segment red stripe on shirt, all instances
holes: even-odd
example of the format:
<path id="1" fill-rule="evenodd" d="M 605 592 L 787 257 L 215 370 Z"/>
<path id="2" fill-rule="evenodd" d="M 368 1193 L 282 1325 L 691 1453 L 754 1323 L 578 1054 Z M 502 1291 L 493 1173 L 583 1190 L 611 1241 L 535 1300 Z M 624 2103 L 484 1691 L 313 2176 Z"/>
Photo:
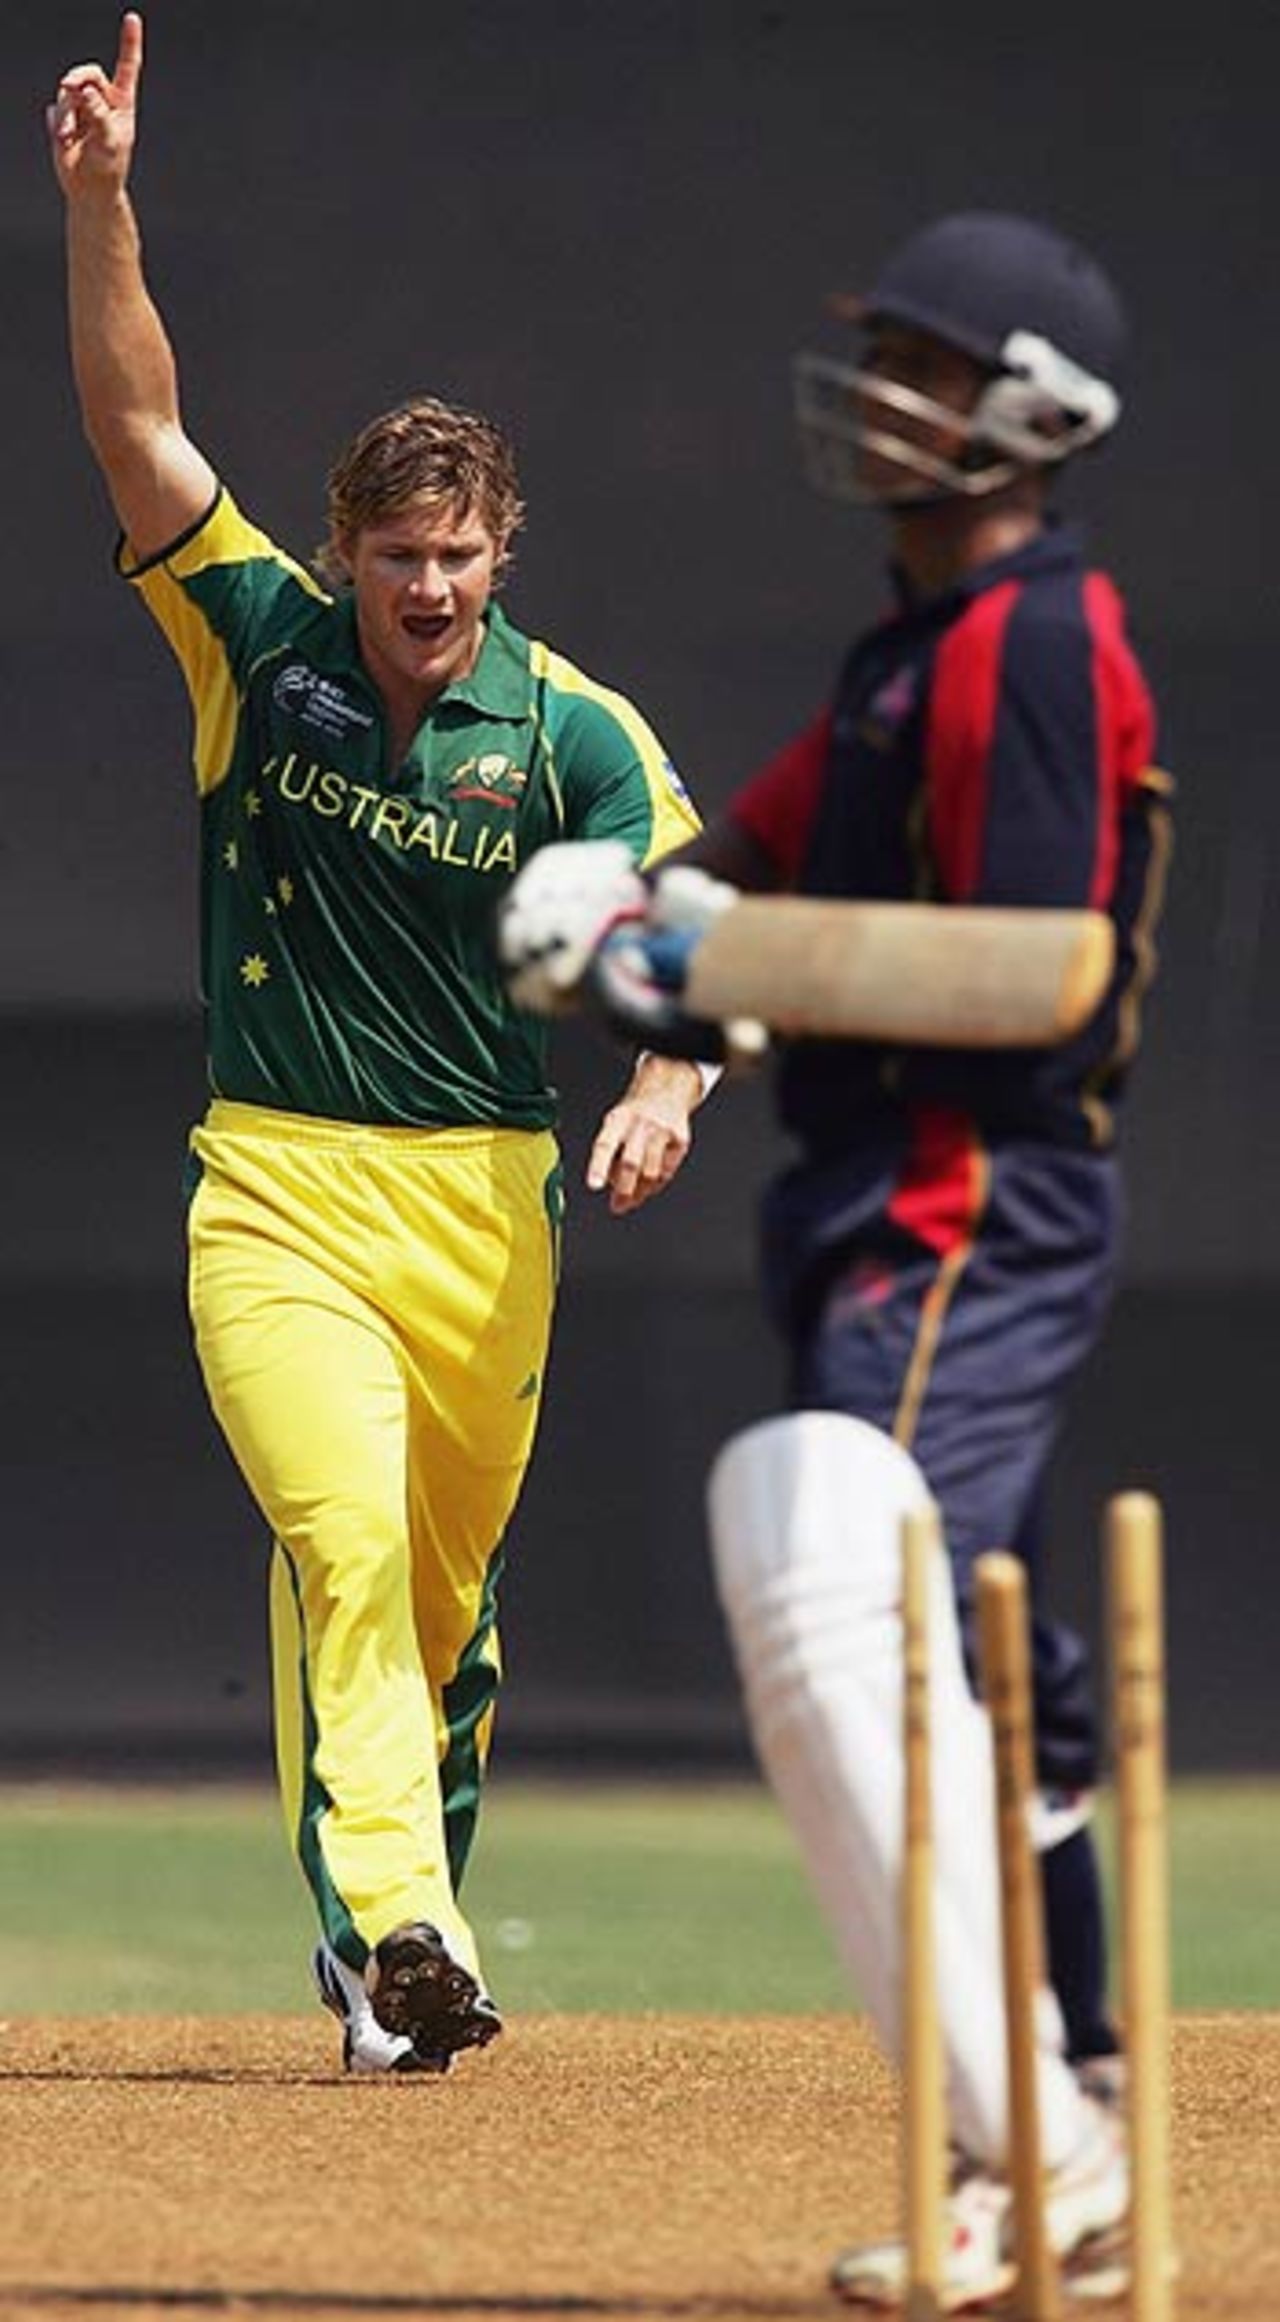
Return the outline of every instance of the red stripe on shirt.
<path id="1" fill-rule="evenodd" d="M 980 881 L 988 795 L 988 776 L 1000 690 L 1001 665 L 1006 629 L 1022 587 L 1012 579 L 986 591 L 945 635 L 935 655 L 926 720 L 924 760 L 932 851 L 947 900 L 962 902 L 971 898 Z"/>
<path id="2" fill-rule="evenodd" d="M 1104 909 L 1113 895 L 1119 853 L 1121 792 L 1133 786 L 1150 763 L 1155 737 L 1154 711 L 1148 690 L 1131 652 L 1124 631 L 1123 605 L 1112 583 L 1102 574 L 1090 573 L 1083 583 L 1083 602 L 1091 640 L 1098 743 L 1099 784 L 1097 840 L 1089 894 L 1090 906 Z"/>
<path id="3" fill-rule="evenodd" d="M 986 1157 L 971 1120 L 965 1114 L 941 1107 L 921 1107 L 913 1114 L 911 1143 L 902 1175 L 886 1209 L 889 1218 L 943 1258 L 973 1240 L 986 1194 Z"/>
<path id="4" fill-rule="evenodd" d="M 780 750 L 735 796 L 728 809 L 729 817 L 747 830 L 767 853 L 776 868 L 781 886 L 794 886 L 798 882 L 817 814 L 831 737 L 833 713 L 829 706 L 805 729 Z"/>

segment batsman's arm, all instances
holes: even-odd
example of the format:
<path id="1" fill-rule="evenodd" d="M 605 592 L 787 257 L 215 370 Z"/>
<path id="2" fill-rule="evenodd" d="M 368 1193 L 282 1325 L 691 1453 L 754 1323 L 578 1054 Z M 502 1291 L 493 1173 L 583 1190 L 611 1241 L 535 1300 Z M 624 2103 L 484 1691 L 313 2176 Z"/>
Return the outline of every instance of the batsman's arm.
<path id="1" fill-rule="evenodd" d="M 686 843 L 663 856 L 660 869 L 664 871 L 677 866 L 687 866 L 706 872 L 710 877 L 749 894 L 775 891 L 781 883 L 778 865 L 763 844 L 744 823 L 727 814 L 711 820 Z"/>
<path id="2" fill-rule="evenodd" d="M 110 77 L 98 63 L 76 65 L 63 74 L 46 115 L 53 165 L 65 202 L 68 311 L 72 367 L 85 430 L 135 558 L 143 561 L 180 537 L 207 510 L 218 488 L 214 470 L 185 432 L 180 413 L 176 365 L 167 333 L 145 282 L 140 234 L 128 187 L 137 128 L 137 97 L 143 58 L 143 22 L 132 10 L 122 17 L 117 59 Z"/>

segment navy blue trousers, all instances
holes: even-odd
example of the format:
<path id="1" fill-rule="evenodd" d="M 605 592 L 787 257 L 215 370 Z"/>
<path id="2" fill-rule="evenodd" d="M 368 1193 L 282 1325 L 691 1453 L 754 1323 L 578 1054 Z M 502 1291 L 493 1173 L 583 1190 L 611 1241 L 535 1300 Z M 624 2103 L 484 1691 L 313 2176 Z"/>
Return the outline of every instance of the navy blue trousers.
<path id="1" fill-rule="evenodd" d="M 843 1410 L 895 1434 L 914 1454 L 941 1508 L 971 1683 L 977 1681 L 974 1561 L 985 1549 L 1010 1548 L 1027 1564 L 1031 1605 L 1037 1776 L 1046 1789 L 1091 1789 L 1100 1774 L 1097 1716 L 1085 1644 L 1044 1603 L 1042 1524 L 1046 1472 L 1070 1383 L 1100 1335 L 1114 1286 L 1121 1218 L 1121 1191 L 1115 1159 L 1025 1143 L 998 1146 L 986 1156 L 985 1194 L 968 1235 L 923 1239 L 901 1220 L 902 1143 L 887 1142 L 883 1150 L 796 1166 L 771 1188 L 763 1214 L 766 1293 L 790 1347 L 789 1399 L 793 1407 Z M 1076 2056 L 1114 2046 L 1106 2011 L 1101 1909 L 1092 1843 L 1085 1835 L 1044 1860 L 1050 1965 Z"/>
<path id="2" fill-rule="evenodd" d="M 967 1655 L 974 1669 L 973 1568 L 977 1555 L 991 1548 L 1009 1548 L 1026 1560 L 1032 1601 L 1038 1773 L 1046 1787 L 1089 1788 L 1098 1774 L 1097 1727 L 1084 1644 L 1042 1603 L 1042 1492 L 1068 1386 L 1101 1333 L 1114 1284 L 1122 1202 L 1115 1160 L 1041 1145 L 1009 1144 L 989 1153 L 986 1195 L 971 1238 L 944 1250 L 921 1241 L 890 1213 L 897 1176 L 893 1149 L 853 1162 L 798 1165 L 770 1190 L 764 1220 L 765 1284 L 790 1348 L 789 1399 L 793 1407 L 843 1410 L 894 1433 L 915 1456 L 941 1509 Z"/>

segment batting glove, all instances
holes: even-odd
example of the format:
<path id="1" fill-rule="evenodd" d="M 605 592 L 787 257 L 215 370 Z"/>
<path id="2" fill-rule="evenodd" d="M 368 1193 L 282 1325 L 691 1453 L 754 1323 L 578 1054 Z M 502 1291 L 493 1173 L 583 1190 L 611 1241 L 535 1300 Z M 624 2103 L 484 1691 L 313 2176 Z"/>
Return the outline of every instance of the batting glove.
<path id="1" fill-rule="evenodd" d="M 499 908 L 496 943 L 509 991 L 517 1004 L 538 1014 L 556 1015 L 574 1006 L 589 963 L 607 934 L 630 922 L 643 922 L 650 904 L 650 894 L 624 841 L 607 840 L 558 842 L 542 848 L 522 867 Z"/>
<path id="2" fill-rule="evenodd" d="M 758 1062 L 768 1047 L 766 1028 L 746 1018 L 725 1024 L 690 1013 L 683 1002 L 690 965 L 709 928 L 738 898 L 738 890 L 692 865 L 676 865 L 657 874 L 647 923 L 627 920 L 606 935 L 589 964 L 583 981 L 614 1031 L 657 1052 L 703 1063 L 746 1065 Z"/>

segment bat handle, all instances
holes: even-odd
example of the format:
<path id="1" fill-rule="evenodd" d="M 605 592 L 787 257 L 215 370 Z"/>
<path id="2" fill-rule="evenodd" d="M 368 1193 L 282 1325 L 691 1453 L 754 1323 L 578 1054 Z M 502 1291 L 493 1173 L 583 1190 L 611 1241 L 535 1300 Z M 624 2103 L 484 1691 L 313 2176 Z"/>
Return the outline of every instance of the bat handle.
<path id="1" fill-rule="evenodd" d="M 770 1035 L 767 1026 L 757 1018 L 745 1016 L 728 1019 L 723 1026 L 727 1071 L 733 1077 L 747 1077 L 759 1069 L 769 1057 Z"/>

